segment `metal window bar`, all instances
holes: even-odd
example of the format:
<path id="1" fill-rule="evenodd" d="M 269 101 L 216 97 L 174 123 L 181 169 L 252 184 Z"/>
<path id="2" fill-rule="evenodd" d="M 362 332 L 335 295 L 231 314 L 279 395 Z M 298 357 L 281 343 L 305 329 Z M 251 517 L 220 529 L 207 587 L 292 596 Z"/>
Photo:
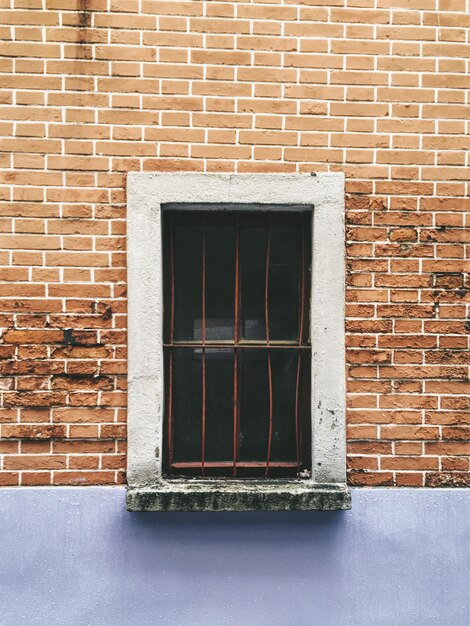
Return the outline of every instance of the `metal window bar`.
<path id="1" fill-rule="evenodd" d="M 303 341 L 304 313 L 305 301 L 305 221 L 303 213 L 300 218 L 301 220 L 301 229 L 300 270 L 300 301 L 299 314 L 298 341 L 299 349 L 302 345 Z M 300 472 L 300 456 L 301 446 L 299 422 L 299 400 L 300 380 L 302 356 L 302 351 L 300 348 L 298 351 L 296 376 L 295 397 L 295 428 L 296 450 L 297 469 L 298 475 Z"/>
<path id="2" fill-rule="evenodd" d="M 169 355 L 169 363 L 168 408 L 168 451 L 170 468 L 173 466 L 173 350 L 170 350 Z M 174 342 L 175 305 L 175 290 L 174 267 L 174 226 L 171 222 L 170 229 L 170 301 L 170 341 L 172 345 Z"/>
<path id="3" fill-rule="evenodd" d="M 220 469 L 231 468 L 233 477 L 238 476 L 238 468 L 249 469 L 264 469 L 264 476 L 269 477 L 270 469 L 296 468 L 298 477 L 302 464 L 302 431 L 299 420 L 299 414 L 302 354 L 312 348 L 304 343 L 305 306 L 308 295 L 306 289 L 306 252 L 305 248 L 306 230 L 305 213 L 299 213 L 301 246 L 299 253 L 300 259 L 298 340 L 294 341 L 272 341 L 270 337 L 269 316 L 269 292 L 272 219 L 269 213 L 266 251 L 264 297 L 265 319 L 265 341 L 240 340 L 240 215 L 237 211 L 236 220 L 234 306 L 234 341 L 206 341 L 206 214 L 202 212 L 201 309 L 201 341 L 175 341 L 175 230 L 173 220 L 169 220 L 170 319 L 169 330 L 166 334 L 170 339 L 162 345 L 168 350 L 167 449 L 167 455 L 170 474 L 177 470 L 200 470 L 201 475 L 205 477 L 206 469 Z M 266 461 L 242 461 L 238 459 L 239 437 L 239 352 L 240 348 L 265 350 L 267 354 L 269 406 L 269 419 Z M 173 379 L 174 371 L 173 352 L 174 348 L 194 348 L 200 347 L 202 356 L 201 365 L 202 406 L 201 411 L 201 461 L 174 461 L 174 428 L 173 404 L 174 386 Z M 205 457 L 206 429 L 206 348 L 209 344 L 212 347 L 233 347 L 233 459 L 225 461 L 207 461 Z M 273 429 L 273 390 L 271 349 L 292 349 L 298 352 L 295 380 L 295 437 L 296 461 L 271 461 Z"/>
<path id="4" fill-rule="evenodd" d="M 268 221 L 268 230 L 266 248 L 265 288 L 264 300 L 265 310 L 265 327 L 267 351 L 268 377 L 269 403 L 269 419 L 268 440 L 265 476 L 268 476 L 271 453 L 273 426 L 273 400 L 272 377 L 272 368 L 270 346 L 269 317 L 269 275 L 270 259 L 271 241 L 272 221 L 271 214 L 269 214 Z"/>
<path id="5" fill-rule="evenodd" d="M 202 342 L 202 388 L 201 431 L 201 472 L 204 477 L 205 471 L 204 465 L 205 461 L 206 420 L 206 351 L 205 347 L 206 343 L 206 261 L 206 214 L 203 212 L 202 219 L 202 280 L 201 278 L 202 288 L 201 322 Z"/>
<path id="6" fill-rule="evenodd" d="M 239 312 L 240 302 L 239 287 L 240 279 L 239 274 L 240 248 L 239 244 L 240 226 L 239 214 L 237 212 L 236 221 L 235 261 L 235 282 L 234 305 L 234 360 L 233 383 L 234 390 L 233 411 L 233 470 L 232 474 L 235 478 L 237 474 L 238 440 L 239 442 L 239 410 L 238 387 L 238 353 L 239 331 Z"/>

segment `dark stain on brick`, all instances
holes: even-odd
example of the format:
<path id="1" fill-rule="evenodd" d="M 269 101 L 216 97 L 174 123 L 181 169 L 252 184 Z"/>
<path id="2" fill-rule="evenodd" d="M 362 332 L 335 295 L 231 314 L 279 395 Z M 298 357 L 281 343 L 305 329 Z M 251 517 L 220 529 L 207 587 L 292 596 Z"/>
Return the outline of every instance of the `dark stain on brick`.
<path id="1" fill-rule="evenodd" d="M 91 15 L 89 11 L 89 0 L 80 0 L 79 19 L 79 25 L 80 29 L 85 29 L 90 27 L 91 23 Z"/>
<path id="2" fill-rule="evenodd" d="M 464 285 L 464 274 L 460 272 L 435 272 L 433 275 L 433 286 L 442 289 L 461 289 Z"/>
<path id="3" fill-rule="evenodd" d="M 106 303 L 100 302 L 95 302 L 91 304 L 92 308 L 92 312 L 101 315 L 103 320 L 107 320 L 111 319 L 112 315 L 112 307 Z"/>
<path id="4" fill-rule="evenodd" d="M 73 333 L 73 329 L 64 329 L 63 332 L 64 336 L 64 340 L 63 341 L 64 345 L 77 345 L 77 343 L 74 337 Z"/>
<path id="5" fill-rule="evenodd" d="M 62 343 L 67 346 L 86 346 L 90 347 L 103 345 L 97 340 L 97 331 L 91 330 L 64 329 L 63 332 L 64 338 Z"/>
<path id="6" fill-rule="evenodd" d="M 87 45 L 88 39 L 88 30 L 91 26 L 91 14 L 89 6 L 90 0 L 80 0 L 79 5 L 77 27 L 78 31 L 77 36 L 77 42 L 78 46 L 77 51 L 77 57 L 80 59 L 90 59 L 92 56 L 91 46 Z"/>

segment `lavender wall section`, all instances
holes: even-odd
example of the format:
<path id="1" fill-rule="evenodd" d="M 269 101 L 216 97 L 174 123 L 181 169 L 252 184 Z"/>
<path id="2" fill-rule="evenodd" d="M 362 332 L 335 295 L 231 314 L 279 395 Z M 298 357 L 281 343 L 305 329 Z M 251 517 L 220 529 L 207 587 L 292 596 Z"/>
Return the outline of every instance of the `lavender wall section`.
<path id="1" fill-rule="evenodd" d="M 126 513 L 123 488 L 7 488 L 0 490 L 0 625 L 137 626 L 161 624 L 176 626 L 379 626 L 470 625 L 470 490 L 353 489 L 353 510 L 346 512 L 230 513 Z"/>

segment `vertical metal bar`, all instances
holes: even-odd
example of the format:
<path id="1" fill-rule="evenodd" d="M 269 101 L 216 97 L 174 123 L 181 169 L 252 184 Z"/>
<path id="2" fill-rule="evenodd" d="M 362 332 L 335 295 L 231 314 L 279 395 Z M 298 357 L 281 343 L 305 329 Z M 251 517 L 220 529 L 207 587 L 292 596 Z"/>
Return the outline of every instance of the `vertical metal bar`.
<path id="1" fill-rule="evenodd" d="M 269 273 L 270 255 L 271 241 L 272 219 L 271 215 L 269 215 L 268 222 L 268 230 L 266 252 L 265 290 L 265 314 L 266 336 L 267 349 L 268 371 L 269 403 L 269 421 L 268 444 L 265 476 L 268 476 L 272 442 L 273 420 L 273 404 L 272 381 L 272 371 L 271 356 L 269 346 L 270 341 L 269 324 Z"/>
<path id="2" fill-rule="evenodd" d="M 269 468 L 271 452 L 272 443 L 273 421 L 273 401 L 272 378 L 272 372 L 271 357 L 270 352 L 268 347 L 267 353 L 268 363 L 268 375 L 269 397 L 269 423 L 268 444 L 268 448 L 267 455 L 265 476 L 268 476 L 269 472 Z"/>
<path id="3" fill-rule="evenodd" d="M 238 438 L 238 354 L 237 348 L 239 339 L 239 215 L 237 212 L 236 219 L 236 230 L 235 253 L 235 282 L 234 305 L 234 376 L 233 383 L 234 389 L 233 412 L 233 476 L 237 475 Z"/>
<path id="4" fill-rule="evenodd" d="M 298 341 L 300 347 L 303 339 L 304 315 L 305 285 L 305 223 L 304 216 L 300 215 L 300 235 L 301 239 L 300 256 L 300 307 L 299 320 Z M 300 442 L 299 419 L 299 395 L 300 383 L 301 363 L 302 351 L 299 347 L 298 353 L 296 379 L 295 400 L 295 419 L 296 449 L 297 472 L 300 473 Z"/>
<path id="5" fill-rule="evenodd" d="M 168 409 L 168 445 L 169 465 L 170 473 L 172 473 L 173 455 L 173 352 L 174 348 L 170 347 L 169 370 L 169 386 Z M 173 220 L 171 217 L 170 226 L 170 290 L 171 294 L 170 299 L 170 342 L 173 346 L 174 340 L 174 328 L 175 306 L 175 294 L 174 249 L 174 227 Z"/>
<path id="6" fill-rule="evenodd" d="M 265 291 L 264 295 L 265 313 L 265 324 L 266 342 L 269 346 L 270 341 L 269 324 L 269 304 L 268 300 L 269 292 L 269 269 L 270 257 L 272 217 L 269 214 L 268 223 L 268 229 L 266 251 L 266 258 L 265 281 Z"/>
<path id="7" fill-rule="evenodd" d="M 205 447 L 206 415 L 206 361 L 205 357 L 206 329 L 206 312 L 205 308 L 206 302 L 206 218 L 205 213 L 203 213 L 202 222 L 202 318 L 201 322 L 202 342 L 202 427 L 201 462 L 201 472 L 204 477 Z"/>
<path id="8" fill-rule="evenodd" d="M 295 395 L 295 426 L 296 448 L 297 475 L 300 471 L 300 444 L 299 421 L 299 398 L 300 380 L 301 364 L 302 350 L 299 350 L 297 360 L 296 382 Z"/>
<path id="9" fill-rule="evenodd" d="M 300 301 L 300 309 L 299 332 L 299 345 L 302 345 L 303 338 L 304 320 L 305 294 L 305 221 L 303 213 L 300 218 L 301 222 L 301 270 L 300 274 L 301 278 Z"/>
<path id="10" fill-rule="evenodd" d="M 171 285 L 170 287 L 171 291 L 171 295 L 170 328 L 170 343 L 173 344 L 174 342 L 174 335 L 175 313 L 175 280 L 174 257 L 174 224 L 173 217 L 171 217 L 170 228 L 170 261 Z"/>

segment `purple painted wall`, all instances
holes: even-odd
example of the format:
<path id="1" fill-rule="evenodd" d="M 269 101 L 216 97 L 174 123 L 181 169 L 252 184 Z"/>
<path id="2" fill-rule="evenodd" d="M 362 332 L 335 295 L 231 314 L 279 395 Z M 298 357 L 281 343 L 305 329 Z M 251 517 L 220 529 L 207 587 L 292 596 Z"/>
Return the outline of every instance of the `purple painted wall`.
<path id="1" fill-rule="evenodd" d="M 140 625 L 169 624 L 173 626 L 377 626 L 470 625 L 470 490 L 353 489 L 353 510 L 344 512 L 238 513 L 126 513 L 123 488 L 98 488 L 25 488 L 0 490 L 0 622 L 1 626 L 36 625 Z"/>

